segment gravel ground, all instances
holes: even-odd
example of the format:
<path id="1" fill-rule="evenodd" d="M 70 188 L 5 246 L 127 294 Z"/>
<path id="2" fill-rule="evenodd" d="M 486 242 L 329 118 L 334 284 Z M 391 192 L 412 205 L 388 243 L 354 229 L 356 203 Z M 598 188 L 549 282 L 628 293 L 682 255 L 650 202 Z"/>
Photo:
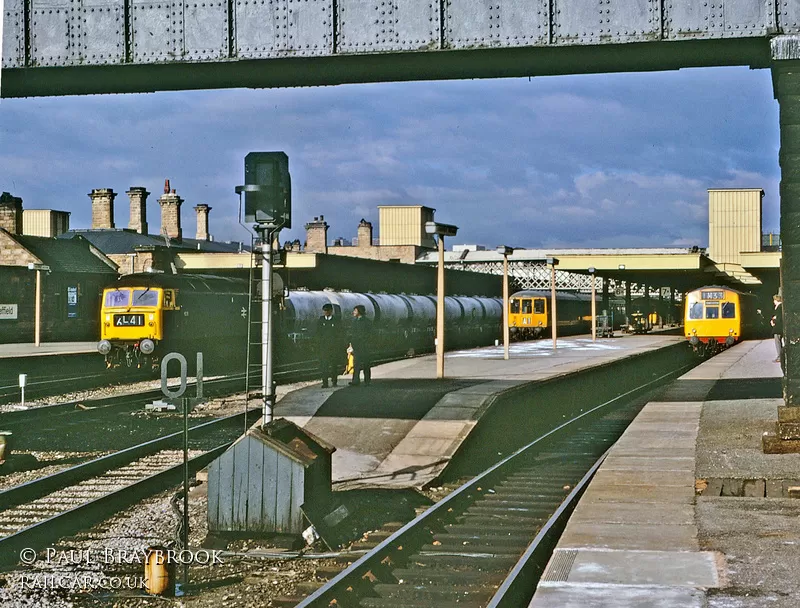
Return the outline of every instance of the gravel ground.
<path id="1" fill-rule="evenodd" d="M 48 476 L 81 463 L 104 455 L 109 452 L 87 452 L 32 451 L 28 452 L 15 452 L 13 461 L 9 461 L 9 466 L 15 466 L 9 473 L 7 468 L 0 467 L 0 491 L 40 478 Z"/>
<path id="2" fill-rule="evenodd" d="M 231 551 L 217 558 L 223 562 L 212 565 L 193 564 L 190 569 L 189 594 L 173 599 L 148 596 L 140 589 L 144 571 L 144 553 L 148 547 L 158 545 L 174 547 L 180 518 L 171 504 L 176 492 L 171 491 L 142 502 L 80 535 L 63 539 L 56 545 L 39 552 L 34 564 L 26 567 L 0 574 L 0 605 L 12 607 L 47 607 L 112 606 L 120 608 L 173 605 L 205 607 L 240 607 L 271 606 L 274 598 L 294 594 L 298 583 L 315 581 L 317 568 L 333 568 L 337 562 L 323 553 L 326 549 L 319 543 L 306 551 L 320 551 L 320 558 L 301 557 L 280 547 L 257 541 L 233 541 L 227 546 L 216 543 L 213 549 Z M 10 473 L 0 478 L 0 490 L 103 454 L 94 452 L 33 452 L 29 455 L 40 463 L 54 463 L 40 468 Z M 190 547 L 200 548 L 207 537 L 206 510 L 206 484 L 200 484 L 190 492 Z M 208 401 L 194 409 L 193 416 L 222 416 L 242 411 L 244 400 L 241 395 Z M 69 400 L 128 393 L 155 387 L 159 383 L 139 383 L 125 387 L 124 392 L 111 393 L 106 389 L 71 395 Z M 305 382 L 277 387 L 278 399 L 289 392 L 316 382 Z M 276 557 L 285 552 L 286 558 Z"/>
<path id="3" fill-rule="evenodd" d="M 39 551 L 37 560 L 31 567 L 7 572 L 0 577 L 0 605 L 11 607 L 45 606 L 54 608 L 106 606 L 125 608 L 172 605 L 196 606 L 200 608 L 270 606 L 276 597 L 293 594 L 299 582 L 314 580 L 317 568 L 335 565 L 334 559 L 277 559 L 263 554 L 278 554 L 286 550 L 264 543 L 240 540 L 230 544 L 237 554 L 220 554 L 216 565 L 191 565 L 189 595 L 173 599 L 147 596 L 139 589 L 105 592 L 100 586 L 137 586 L 144 572 L 143 555 L 147 548 L 155 545 L 174 546 L 180 518 L 171 505 L 174 492 L 168 492 L 143 502 L 104 522 L 86 533 L 64 539 L 49 550 Z M 190 491 L 190 546 L 199 548 L 207 535 L 205 485 L 201 484 Z M 55 581 L 52 589 L 31 588 L 35 581 Z M 204 561 L 214 551 L 209 548 L 200 561 Z M 85 589 L 70 591 L 69 586 L 80 587 L 82 582 Z M 176 576 L 182 576 L 180 566 Z"/>
<path id="4" fill-rule="evenodd" d="M 160 389 L 160 379 L 127 384 L 109 386 L 66 393 L 57 396 L 45 397 L 25 402 L 24 408 L 20 403 L 0 404 L 0 413 L 38 408 L 46 406 L 92 399 L 104 398 L 114 396 L 123 396 L 139 392 Z"/>

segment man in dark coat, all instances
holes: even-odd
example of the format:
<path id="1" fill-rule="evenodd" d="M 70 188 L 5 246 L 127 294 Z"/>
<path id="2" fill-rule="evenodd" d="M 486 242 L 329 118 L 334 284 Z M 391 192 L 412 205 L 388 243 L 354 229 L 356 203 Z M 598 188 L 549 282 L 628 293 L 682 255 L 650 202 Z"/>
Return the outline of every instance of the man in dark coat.
<path id="1" fill-rule="evenodd" d="M 363 370 L 364 378 L 364 384 L 369 385 L 371 381 L 371 322 L 366 316 L 365 307 L 362 305 L 357 305 L 353 311 L 353 320 L 350 333 L 350 345 L 353 350 L 354 364 L 353 379 L 349 385 L 357 387 L 360 383 L 360 371 Z"/>
<path id="2" fill-rule="evenodd" d="M 337 386 L 337 378 L 341 370 L 344 354 L 344 347 L 342 334 L 340 326 L 340 319 L 333 316 L 333 306 L 328 303 L 322 306 L 323 314 L 318 321 L 316 334 L 318 359 L 320 366 L 320 374 L 322 378 L 322 387 L 327 389 L 329 377 L 333 386 Z"/>

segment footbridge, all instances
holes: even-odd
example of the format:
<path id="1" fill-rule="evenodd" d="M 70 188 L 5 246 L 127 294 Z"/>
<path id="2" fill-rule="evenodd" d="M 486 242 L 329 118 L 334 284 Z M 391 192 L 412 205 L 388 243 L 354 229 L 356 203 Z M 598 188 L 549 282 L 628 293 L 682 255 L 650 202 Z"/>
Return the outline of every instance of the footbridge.
<path id="1" fill-rule="evenodd" d="M 425 0 L 3 0 L 2 95 L 6 97 L 242 87 L 276 87 L 407 80 L 525 76 L 555 74 L 676 69 L 693 66 L 746 65 L 769 68 L 774 58 L 769 41 L 776 36 L 800 34 L 800 2 L 788 0 Z"/>

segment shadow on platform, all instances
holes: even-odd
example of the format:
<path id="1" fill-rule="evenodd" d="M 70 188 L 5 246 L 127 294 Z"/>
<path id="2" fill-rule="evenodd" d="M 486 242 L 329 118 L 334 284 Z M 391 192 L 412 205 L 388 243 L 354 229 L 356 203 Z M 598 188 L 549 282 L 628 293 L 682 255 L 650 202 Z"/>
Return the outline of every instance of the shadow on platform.
<path id="1" fill-rule="evenodd" d="M 419 420 L 439 401 L 448 393 L 486 382 L 485 380 L 447 379 L 442 380 L 430 379 L 381 379 L 372 381 L 370 385 L 349 386 L 332 394 L 315 414 L 315 417 L 351 418 L 383 418 L 390 416 L 394 419 Z"/>

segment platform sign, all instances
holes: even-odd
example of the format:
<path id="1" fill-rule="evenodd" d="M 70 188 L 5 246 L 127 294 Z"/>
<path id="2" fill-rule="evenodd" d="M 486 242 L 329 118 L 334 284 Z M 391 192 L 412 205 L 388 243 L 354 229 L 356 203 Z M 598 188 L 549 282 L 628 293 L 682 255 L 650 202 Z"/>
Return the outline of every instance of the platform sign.
<path id="1" fill-rule="evenodd" d="M 18 317 L 18 304 L 0 304 L 0 320 L 16 320 Z"/>
<path id="2" fill-rule="evenodd" d="M 283 152 L 250 152 L 245 158 L 245 183 L 241 190 L 244 194 L 244 216 L 245 222 L 278 228 L 291 228 L 291 182 L 288 166 L 288 156 Z"/>
<path id="3" fill-rule="evenodd" d="M 67 286 L 67 318 L 78 318 L 78 287 Z"/>

